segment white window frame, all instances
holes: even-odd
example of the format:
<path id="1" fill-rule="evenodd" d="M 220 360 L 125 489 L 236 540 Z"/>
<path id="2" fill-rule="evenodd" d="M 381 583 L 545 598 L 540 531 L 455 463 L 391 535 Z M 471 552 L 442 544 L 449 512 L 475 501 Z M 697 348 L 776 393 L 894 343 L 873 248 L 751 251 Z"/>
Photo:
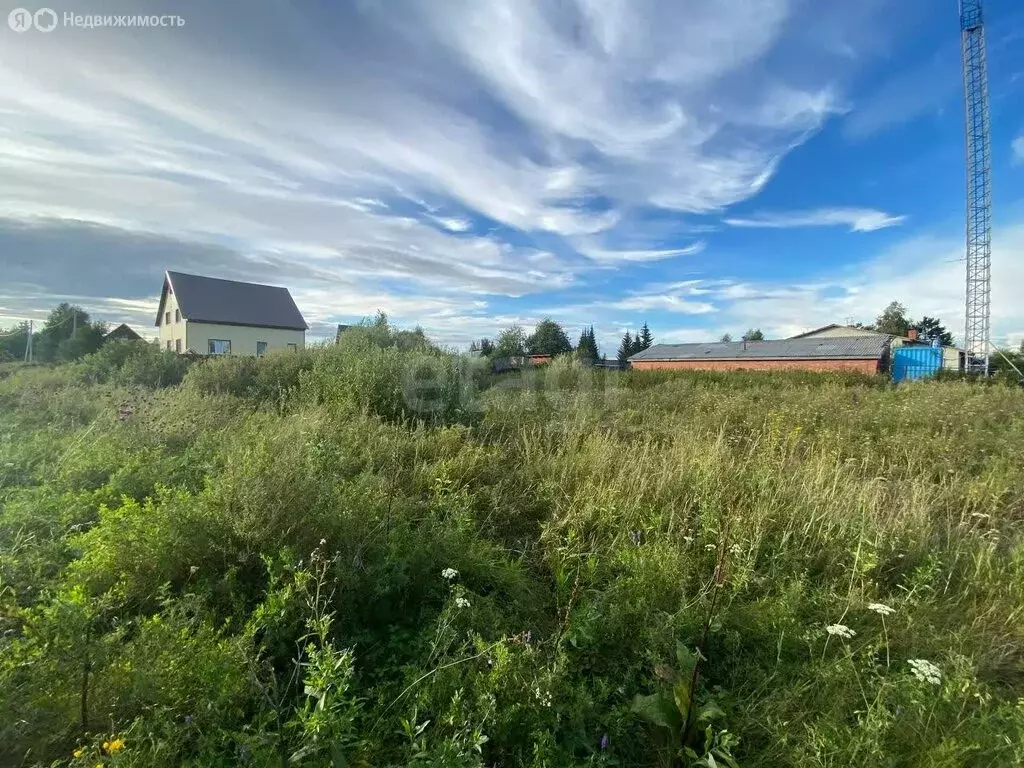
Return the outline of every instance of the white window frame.
<path id="1" fill-rule="evenodd" d="M 259 339 L 256 343 L 256 356 L 261 357 L 267 353 L 268 347 L 268 343 L 265 341 L 259 341 Z M 262 344 L 262 350 L 260 349 Z"/>
<path id="2" fill-rule="evenodd" d="M 298 347 L 297 343 L 287 343 L 287 347 L 290 351 L 297 352 L 298 348 Z"/>
<path id="3" fill-rule="evenodd" d="M 208 339 L 208 355 L 231 355 L 231 341 L 226 339 Z M 217 344 L 222 344 L 226 345 L 226 351 L 216 352 L 215 349 Z"/>
<path id="4" fill-rule="evenodd" d="M 179 338 L 180 339 L 175 339 L 175 352 L 179 354 L 181 353 L 182 340 Z"/>

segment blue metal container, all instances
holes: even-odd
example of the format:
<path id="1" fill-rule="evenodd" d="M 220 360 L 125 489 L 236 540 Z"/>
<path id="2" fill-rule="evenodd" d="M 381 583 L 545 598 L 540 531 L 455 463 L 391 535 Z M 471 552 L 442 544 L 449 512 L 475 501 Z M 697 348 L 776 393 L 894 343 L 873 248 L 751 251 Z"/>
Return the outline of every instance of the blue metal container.
<path id="1" fill-rule="evenodd" d="M 892 349 L 892 379 L 897 382 L 906 380 L 932 377 L 942 368 L 943 354 L 941 347 L 929 346 L 901 346 Z"/>

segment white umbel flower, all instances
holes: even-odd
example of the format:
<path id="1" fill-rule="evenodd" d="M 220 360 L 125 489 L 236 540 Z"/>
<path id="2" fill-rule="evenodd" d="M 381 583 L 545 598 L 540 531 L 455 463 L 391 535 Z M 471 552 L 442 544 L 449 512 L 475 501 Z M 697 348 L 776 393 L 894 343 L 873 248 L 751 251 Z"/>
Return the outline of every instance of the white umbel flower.
<path id="1" fill-rule="evenodd" d="M 459 597 L 454 601 L 457 608 L 464 609 L 470 607 L 470 603 L 469 600 L 463 597 Z"/>
<path id="2" fill-rule="evenodd" d="M 458 571 L 452 568 L 445 568 L 441 573 L 442 578 L 448 581 L 452 581 L 456 579 L 459 575 Z"/>
<path id="3" fill-rule="evenodd" d="M 829 635 L 837 636 L 846 639 L 852 639 L 856 634 L 856 632 L 847 626 L 840 624 L 834 624 L 826 626 L 826 630 Z"/>
<path id="4" fill-rule="evenodd" d="M 871 603 L 866 607 L 870 610 L 882 616 L 888 616 L 895 613 L 895 609 L 885 604 L 879 603 Z"/>
<path id="5" fill-rule="evenodd" d="M 920 659 L 910 659 L 908 662 L 915 677 L 922 682 L 927 682 L 933 685 L 937 685 L 941 684 L 941 671 L 937 666 L 928 660 Z"/>

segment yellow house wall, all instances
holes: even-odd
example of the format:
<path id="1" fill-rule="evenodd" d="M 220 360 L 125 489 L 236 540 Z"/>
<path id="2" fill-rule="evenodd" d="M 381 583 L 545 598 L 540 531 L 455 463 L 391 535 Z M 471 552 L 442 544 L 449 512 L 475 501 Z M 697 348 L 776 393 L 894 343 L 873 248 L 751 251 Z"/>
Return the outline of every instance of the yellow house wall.
<path id="1" fill-rule="evenodd" d="M 178 307 L 175 296 L 169 292 L 164 307 L 164 311 L 161 315 L 158 336 L 160 348 L 164 350 L 168 349 L 168 342 L 170 342 L 170 350 L 175 352 L 175 340 L 181 340 L 181 352 L 185 351 L 187 347 L 186 342 L 186 320 L 182 317 L 179 322 L 175 322 L 176 311 Z M 165 319 L 168 310 L 170 314 L 170 322 L 166 324 Z"/>
<path id="2" fill-rule="evenodd" d="M 305 332 L 301 330 L 291 330 L 215 324 L 190 321 L 185 324 L 187 331 L 187 342 L 185 348 L 204 355 L 208 354 L 208 339 L 230 340 L 231 344 L 231 355 L 236 356 L 256 356 L 256 341 L 266 341 L 268 351 L 286 349 L 289 343 L 296 344 L 297 350 L 305 347 Z"/>

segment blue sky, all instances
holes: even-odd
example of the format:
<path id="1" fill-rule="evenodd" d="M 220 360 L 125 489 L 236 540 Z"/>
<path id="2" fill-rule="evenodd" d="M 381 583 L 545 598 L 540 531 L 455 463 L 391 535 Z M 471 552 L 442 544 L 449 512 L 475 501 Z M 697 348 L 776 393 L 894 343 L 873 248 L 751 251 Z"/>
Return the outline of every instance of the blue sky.
<path id="1" fill-rule="evenodd" d="M 189 0 L 166 4 L 111 0 L 50 7 L 79 14 L 177 13 L 184 27 L 84 29 L 60 26 L 51 33 L 0 31 L 0 324 L 43 316 L 57 300 L 76 300 L 100 318 L 150 329 L 164 269 L 288 285 L 316 334 L 383 309 L 402 325 L 420 324 L 436 341 L 463 346 L 515 321 L 527 327 L 548 314 L 577 332 L 591 323 L 608 355 L 623 332 L 646 321 L 659 341 L 705 340 L 759 326 L 770 336 L 789 335 L 824 323 L 871 319 L 891 300 L 901 300 L 914 315 L 938 315 L 958 334 L 962 327 L 964 172 L 958 17 L 955 0 L 704 0 L 384 0 L 217 3 Z M 1024 7 L 1016 0 L 987 1 L 995 213 L 993 327 L 1000 342 L 1024 340 Z"/>

